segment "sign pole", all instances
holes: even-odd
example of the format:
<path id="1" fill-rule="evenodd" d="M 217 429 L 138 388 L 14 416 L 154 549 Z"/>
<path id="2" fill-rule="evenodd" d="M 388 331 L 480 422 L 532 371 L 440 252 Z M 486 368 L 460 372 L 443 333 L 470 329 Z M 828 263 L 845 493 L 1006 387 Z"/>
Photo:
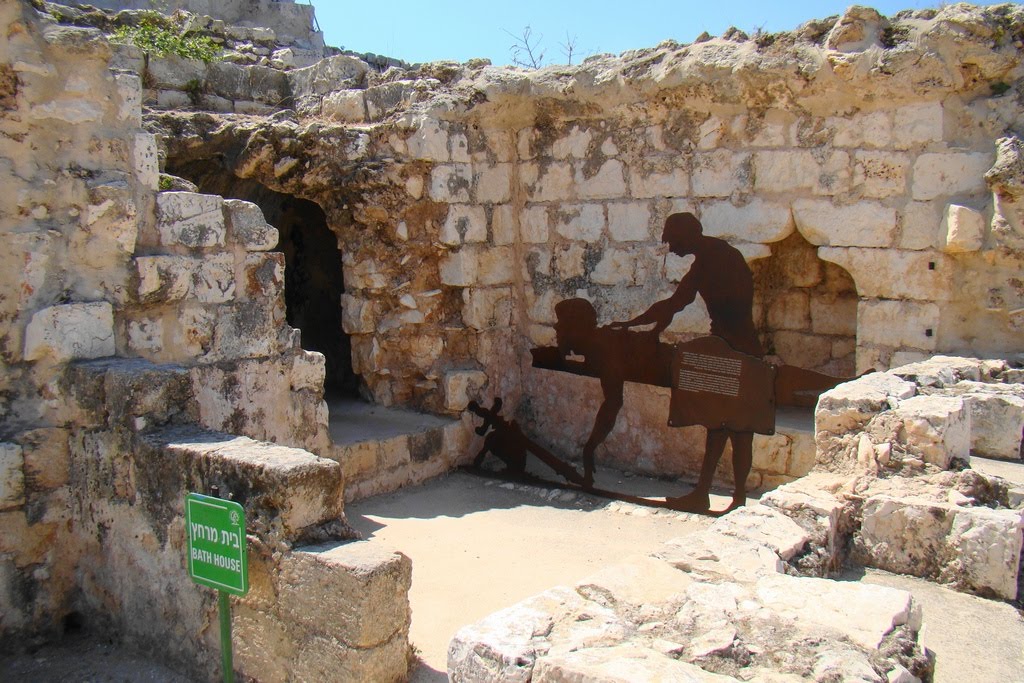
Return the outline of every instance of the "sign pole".
<path id="1" fill-rule="evenodd" d="M 234 683 L 233 666 L 233 661 L 230 606 L 229 593 L 223 590 L 218 590 L 220 632 L 222 656 L 222 664 L 223 676 L 225 683 Z"/>

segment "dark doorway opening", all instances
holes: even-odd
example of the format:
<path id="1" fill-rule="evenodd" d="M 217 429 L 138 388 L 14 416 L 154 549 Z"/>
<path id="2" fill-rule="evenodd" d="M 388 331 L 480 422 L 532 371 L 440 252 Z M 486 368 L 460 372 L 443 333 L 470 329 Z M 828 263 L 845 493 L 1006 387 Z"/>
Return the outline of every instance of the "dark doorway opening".
<path id="1" fill-rule="evenodd" d="M 323 209 L 314 202 L 275 191 L 253 180 L 238 178 L 216 160 L 200 160 L 177 164 L 168 159 L 167 172 L 192 181 L 202 193 L 219 195 L 227 199 L 239 199 L 251 202 L 260 207 L 267 221 L 279 231 L 280 238 L 277 249 L 285 255 L 285 297 L 288 324 L 301 331 L 302 348 L 323 353 L 326 359 L 325 393 L 327 398 L 359 397 L 360 378 L 352 370 L 350 340 L 341 328 L 341 297 L 344 292 L 342 257 L 336 236 L 329 227 Z"/>

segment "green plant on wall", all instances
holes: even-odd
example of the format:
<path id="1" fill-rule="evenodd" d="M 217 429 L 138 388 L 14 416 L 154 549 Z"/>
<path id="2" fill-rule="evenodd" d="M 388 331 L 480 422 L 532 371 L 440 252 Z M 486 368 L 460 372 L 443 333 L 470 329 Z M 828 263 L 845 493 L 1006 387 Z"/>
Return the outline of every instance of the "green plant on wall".
<path id="1" fill-rule="evenodd" d="M 155 12 L 146 12 L 137 25 L 118 27 L 111 37 L 112 42 L 133 45 L 150 55 L 160 57 L 171 55 L 210 62 L 218 58 L 222 48 L 209 37 L 188 32 L 172 19 Z"/>

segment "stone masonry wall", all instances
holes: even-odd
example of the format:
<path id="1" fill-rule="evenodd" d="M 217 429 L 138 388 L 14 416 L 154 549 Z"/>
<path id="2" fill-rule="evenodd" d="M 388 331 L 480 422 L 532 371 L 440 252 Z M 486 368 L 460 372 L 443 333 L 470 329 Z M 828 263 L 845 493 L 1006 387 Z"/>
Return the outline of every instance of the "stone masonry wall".
<path id="1" fill-rule="evenodd" d="M 355 59 L 338 55 L 290 76 L 294 110 L 260 123 L 230 115 L 154 114 L 151 127 L 164 133 L 170 159 L 222 158 L 228 171 L 318 202 L 325 210 L 345 256 L 345 330 L 352 336 L 353 362 L 375 401 L 455 413 L 471 398 L 500 396 L 559 451 L 575 454 L 594 414 L 577 408 L 587 381 L 531 370 L 528 348 L 553 342 L 553 305 L 567 296 L 591 298 L 602 323 L 631 318 L 671 291 L 689 264 L 664 254 L 659 235 L 667 214 L 693 210 L 710 234 L 736 245 L 760 275 L 791 271 L 775 300 L 759 313 L 763 333 L 781 359 L 838 372 L 883 369 L 945 350 L 982 355 L 1020 351 L 1022 234 L 1019 150 L 1022 16 L 1016 4 L 983 8 L 956 5 L 887 17 L 856 7 L 842 17 L 810 22 L 790 33 L 750 38 L 735 30 L 722 37 L 589 58 L 582 65 L 527 71 L 489 66 L 486 62 L 439 63 L 372 74 Z M 665 428 L 665 411 L 642 409 L 629 398 L 604 458 L 648 470 L 640 441 L 676 444 L 667 451 L 685 454 L 701 436 Z M 662 337 L 668 342 L 706 333 L 709 322 L 698 301 Z M 812 271 L 784 266 L 786 245 L 800 241 L 824 284 L 798 283 Z"/>

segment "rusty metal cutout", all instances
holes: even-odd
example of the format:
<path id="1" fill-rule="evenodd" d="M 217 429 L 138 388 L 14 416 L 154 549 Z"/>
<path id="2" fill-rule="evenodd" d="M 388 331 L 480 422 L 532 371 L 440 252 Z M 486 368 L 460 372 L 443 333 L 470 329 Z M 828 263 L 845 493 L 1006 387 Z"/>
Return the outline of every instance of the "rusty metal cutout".
<path id="1" fill-rule="evenodd" d="M 499 418 L 500 399 L 490 411 L 471 406 L 485 421 L 478 434 L 492 429 L 475 463 L 478 467 L 488 450 L 506 462 L 509 475 L 525 475 L 526 453 L 533 453 L 565 479 L 589 491 L 614 498 L 710 515 L 709 496 L 713 476 L 727 443 L 732 445 L 735 482 L 730 510 L 746 503 L 746 479 L 751 469 L 753 433 L 774 434 L 776 405 L 813 405 L 820 393 L 844 380 L 789 366 L 774 367 L 762 360 L 764 353 L 753 322 L 753 275 L 742 253 L 722 239 L 703 235 L 702 225 L 692 213 L 675 213 L 666 219 L 662 239 L 674 255 L 695 257 L 692 264 L 672 295 L 630 320 L 599 327 L 597 312 L 587 299 L 567 299 L 555 305 L 557 346 L 532 349 L 534 367 L 599 378 L 604 396 L 582 454 L 584 472 L 581 479 L 576 470 L 525 437 L 516 422 Z M 626 381 L 671 388 L 668 425 L 675 427 L 699 425 L 707 428 L 704 459 L 696 489 L 684 496 L 661 501 L 596 490 L 593 485 L 595 451 L 612 430 L 623 403 L 623 388 Z M 699 293 L 705 303 L 711 322 L 710 336 L 672 346 L 659 340 L 659 336 L 677 314 L 694 301 Z"/>

